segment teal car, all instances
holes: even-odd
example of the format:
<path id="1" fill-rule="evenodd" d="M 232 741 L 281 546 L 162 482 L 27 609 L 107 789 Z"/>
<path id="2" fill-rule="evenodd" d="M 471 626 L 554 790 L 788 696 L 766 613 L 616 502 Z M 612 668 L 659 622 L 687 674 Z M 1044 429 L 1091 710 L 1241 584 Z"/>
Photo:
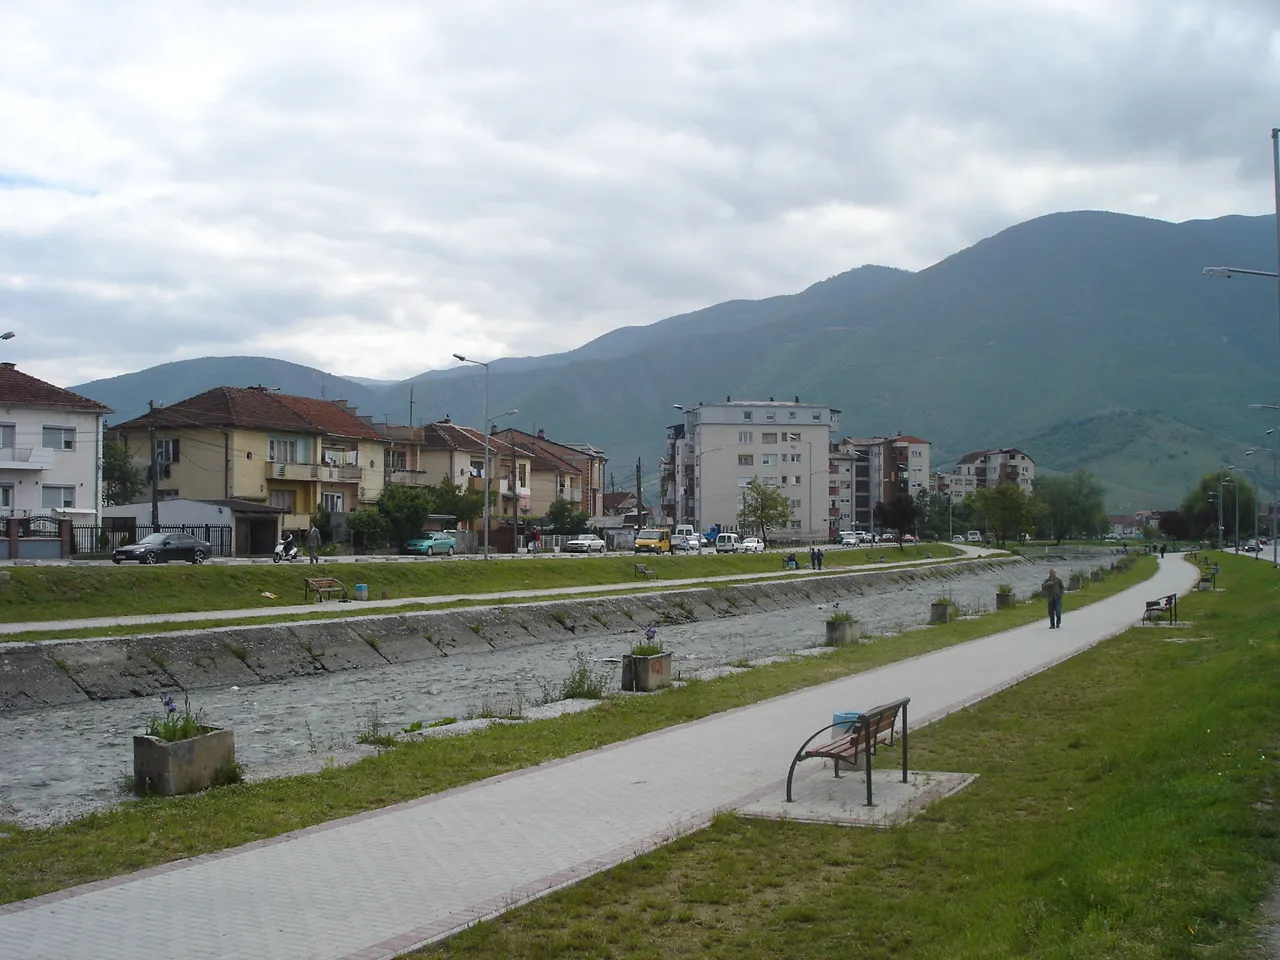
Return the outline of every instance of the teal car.
<path id="1" fill-rule="evenodd" d="M 436 531 L 423 533 L 420 537 L 409 540 L 404 545 L 404 552 L 410 554 L 430 556 L 442 554 L 452 556 L 456 548 L 456 539 L 449 532 Z"/>

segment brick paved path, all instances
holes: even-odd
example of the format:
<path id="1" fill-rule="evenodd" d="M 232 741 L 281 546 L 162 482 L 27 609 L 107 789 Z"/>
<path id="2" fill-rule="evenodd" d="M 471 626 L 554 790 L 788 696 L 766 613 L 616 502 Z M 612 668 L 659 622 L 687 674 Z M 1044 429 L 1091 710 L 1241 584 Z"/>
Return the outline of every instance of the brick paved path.
<path id="1" fill-rule="evenodd" d="M 0 956 L 28 960 L 230 958 L 249 960 L 389 957 L 646 851 L 777 784 L 800 742 L 834 712 L 910 695 L 913 729 L 1035 673 L 1137 622 L 1145 599 L 1189 589 L 1197 578 L 1193 566 L 1170 556 L 1153 580 L 1063 617 L 1063 629 L 1051 632 L 1043 621 L 548 764 L 285 836 L 0 908 Z"/>

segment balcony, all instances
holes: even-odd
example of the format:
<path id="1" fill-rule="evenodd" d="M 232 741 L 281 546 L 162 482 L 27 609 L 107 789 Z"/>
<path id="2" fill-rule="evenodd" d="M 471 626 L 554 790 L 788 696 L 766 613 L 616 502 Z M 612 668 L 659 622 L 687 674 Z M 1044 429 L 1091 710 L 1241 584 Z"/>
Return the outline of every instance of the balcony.
<path id="1" fill-rule="evenodd" d="M 350 465 L 329 465 L 319 465 L 319 479 L 332 482 L 359 482 L 362 478 L 362 467 Z"/>
<path id="2" fill-rule="evenodd" d="M 42 447 L 0 447 L 0 470 L 33 470 L 37 471 L 52 468 L 54 450 Z"/>
<path id="3" fill-rule="evenodd" d="M 265 474 L 268 479 L 298 481 L 313 481 L 319 478 L 319 466 L 314 464 L 277 462 L 265 462 Z"/>

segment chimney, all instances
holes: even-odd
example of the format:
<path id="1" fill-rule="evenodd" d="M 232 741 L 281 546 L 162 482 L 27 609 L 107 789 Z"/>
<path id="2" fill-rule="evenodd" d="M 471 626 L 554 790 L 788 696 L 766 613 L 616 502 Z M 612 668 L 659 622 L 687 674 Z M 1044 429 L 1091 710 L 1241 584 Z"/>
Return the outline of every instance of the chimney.
<path id="1" fill-rule="evenodd" d="M 769 402 L 774 402 L 774 397 L 770 396 L 769 398 Z"/>
<path id="2" fill-rule="evenodd" d="M 545 439 L 545 429 L 539 428 L 536 433 L 537 439 Z"/>
<path id="3" fill-rule="evenodd" d="M 731 398 L 728 394 L 726 397 L 726 403 L 727 403 L 731 402 Z"/>
<path id="4" fill-rule="evenodd" d="M 794 399 L 794 403 L 798 404 L 800 403 L 800 399 L 798 395 L 796 395 Z"/>

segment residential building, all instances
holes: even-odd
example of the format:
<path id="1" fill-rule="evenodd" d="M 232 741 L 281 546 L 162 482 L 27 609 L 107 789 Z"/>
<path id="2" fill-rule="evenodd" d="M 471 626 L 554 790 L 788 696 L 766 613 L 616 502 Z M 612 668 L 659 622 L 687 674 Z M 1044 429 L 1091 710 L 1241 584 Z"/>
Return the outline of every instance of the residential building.
<path id="1" fill-rule="evenodd" d="M 792 510 L 788 528 L 774 534 L 815 541 L 828 539 L 830 528 L 828 500 L 831 434 L 839 429 L 839 411 L 822 404 L 801 403 L 798 396 L 793 402 L 739 401 L 699 405 L 685 411 L 684 423 L 669 432 L 666 500 L 675 506 L 679 522 L 693 523 L 701 531 L 717 524 L 723 531 L 736 531 L 744 490 L 755 476 L 768 485 L 782 489 Z M 682 426 L 683 435 L 673 437 Z"/>
<path id="2" fill-rule="evenodd" d="M 13 362 L 0 363 L 0 516 L 59 515 L 95 524 L 99 522 L 102 499 L 101 474 L 103 417 L 111 410 L 100 403 L 19 371 Z"/>
<path id="3" fill-rule="evenodd" d="M 370 418 L 358 416 L 347 404 L 276 393 L 261 387 L 219 387 L 112 427 L 112 436 L 126 445 L 136 462 L 156 484 L 161 499 L 242 500 L 265 503 L 282 510 L 282 527 L 287 530 L 306 530 L 319 503 L 331 513 L 342 515 L 378 498 L 384 486 L 385 440 L 372 426 Z M 151 498 L 149 489 L 139 500 Z M 154 448 L 149 436 L 154 428 Z"/>
<path id="4" fill-rule="evenodd" d="M 592 517 L 601 515 L 604 509 L 605 467 L 609 459 L 604 452 L 590 443 L 566 442 L 561 445 L 577 451 L 577 457 L 561 454 L 564 459 L 577 466 L 582 475 L 583 508 Z"/>
<path id="5" fill-rule="evenodd" d="M 1035 476 L 1035 462 L 1029 455 L 1015 448 L 993 448 L 969 452 L 958 460 L 955 474 L 938 476 L 939 489 L 945 487 L 954 499 L 960 499 L 978 490 L 1004 482 L 1016 483 L 1029 495 L 1033 492 Z"/>
<path id="6" fill-rule="evenodd" d="M 570 501 L 579 510 L 595 517 L 594 507 L 603 505 L 601 492 L 593 495 L 590 485 L 593 468 L 598 468 L 602 474 L 604 464 L 607 460 L 600 451 L 588 445 L 568 445 L 549 440 L 541 428 L 533 435 L 513 428 L 500 431 L 497 435 L 507 442 L 534 455 L 531 512 L 534 516 L 543 516 L 553 500 L 562 499 Z M 589 447 L 590 453 L 580 447 Z"/>
<path id="7" fill-rule="evenodd" d="M 886 500 L 894 489 L 915 498 L 921 490 L 930 488 L 930 442 L 913 435 L 898 435 L 893 437 L 858 438 L 846 437 L 833 445 L 830 507 L 833 518 L 838 518 L 838 530 L 872 530 L 874 526 L 874 508 L 876 503 Z"/>

